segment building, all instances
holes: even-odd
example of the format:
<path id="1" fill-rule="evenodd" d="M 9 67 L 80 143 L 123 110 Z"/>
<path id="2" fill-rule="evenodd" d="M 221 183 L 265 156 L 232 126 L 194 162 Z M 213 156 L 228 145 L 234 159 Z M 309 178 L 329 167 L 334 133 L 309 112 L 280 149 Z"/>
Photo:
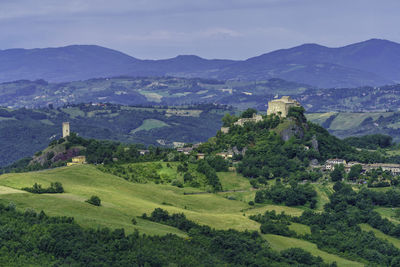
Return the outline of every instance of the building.
<path id="1" fill-rule="evenodd" d="M 184 147 L 185 143 L 183 142 L 173 142 L 173 147 L 175 148 L 179 148 Z"/>
<path id="2" fill-rule="evenodd" d="M 374 164 L 362 164 L 363 168 L 363 170 L 368 171 L 374 169 L 382 168 L 383 171 L 389 171 L 394 175 L 399 175 L 400 173 L 400 164 L 394 164 L 380 163 L 376 163 Z"/>
<path id="3" fill-rule="evenodd" d="M 383 163 L 365 164 L 357 162 L 350 162 L 346 163 L 346 161 L 342 159 L 328 159 L 325 164 L 325 170 L 330 170 L 330 171 L 334 170 L 335 166 L 339 164 L 343 164 L 345 168 L 345 171 L 348 172 L 351 170 L 351 167 L 358 164 L 362 166 L 362 171 L 365 172 L 380 168 L 384 171 L 389 171 L 394 175 L 400 175 L 400 164 Z"/>
<path id="4" fill-rule="evenodd" d="M 226 134 L 229 133 L 229 127 L 221 127 L 221 129 L 220 129 L 222 133 Z"/>
<path id="5" fill-rule="evenodd" d="M 181 147 L 183 148 L 178 148 L 176 149 L 177 151 L 185 154 L 186 155 L 190 154 L 193 150 L 193 147 Z"/>
<path id="6" fill-rule="evenodd" d="M 234 154 L 232 151 L 227 151 L 229 152 L 224 152 L 216 153 L 216 156 L 219 156 L 225 159 L 225 160 L 228 159 L 233 158 Z"/>
<path id="7" fill-rule="evenodd" d="M 140 155 L 145 155 L 150 153 L 150 151 L 148 150 L 139 150 Z"/>
<path id="8" fill-rule="evenodd" d="M 299 107 L 301 106 L 299 102 L 295 100 L 294 100 L 289 96 L 284 96 L 280 99 L 278 99 L 270 101 L 268 103 L 267 115 L 275 114 L 280 116 L 281 117 L 286 117 L 288 114 L 290 108 L 293 107 Z"/>
<path id="9" fill-rule="evenodd" d="M 86 157 L 84 156 L 77 156 L 72 158 L 72 162 L 68 162 L 67 165 L 67 166 L 71 166 L 76 165 L 86 164 Z"/>
<path id="10" fill-rule="evenodd" d="M 205 158 L 205 154 L 203 153 L 197 153 L 196 157 L 198 161 L 199 160 L 204 159 Z"/>
<path id="11" fill-rule="evenodd" d="M 325 164 L 325 170 L 334 170 L 335 166 L 336 165 L 337 165 L 341 164 L 346 165 L 346 160 L 342 159 L 338 159 L 336 158 L 334 159 L 328 159 Z"/>
<path id="12" fill-rule="evenodd" d="M 69 122 L 63 122 L 62 127 L 62 135 L 63 133 L 62 137 L 65 138 L 69 136 L 70 134 L 70 126 Z"/>
<path id="13" fill-rule="evenodd" d="M 262 116 L 254 113 L 252 117 L 253 118 L 242 118 L 238 120 L 238 121 L 233 124 L 235 125 L 244 126 L 244 124 L 249 122 L 252 123 L 256 123 L 263 120 Z M 229 133 L 229 129 L 228 127 L 228 131 Z M 222 129 L 221 130 L 222 132 Z"/>

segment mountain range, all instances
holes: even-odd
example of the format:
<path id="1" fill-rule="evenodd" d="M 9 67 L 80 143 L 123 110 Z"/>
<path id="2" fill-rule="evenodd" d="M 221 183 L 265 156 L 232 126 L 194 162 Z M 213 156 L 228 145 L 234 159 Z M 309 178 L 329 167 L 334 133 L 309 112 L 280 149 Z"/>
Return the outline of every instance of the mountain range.
<path id="1" fill-rule="evenodd" d="M 9 49 L 0 51 L 0 82 L 6 82 L 24 79 L 31 80 L 42 79 L 52 82 L 61 82 L 83 80 L 92 78 L 120 76 L 124 75 L 135 76 L 171 76 L 192 78 L 193 77 L 224 80 L 237 80 L 254 81 L 278 78 L 322 88 L 341 87 L 354 87 L 368 85 L 373 86 L 398 83 L 400 79 L 400 44 L 391 41 L 378 39 L 373 39 L 337 48 L 331 48 L 315 44 L 306 44 L 287 49 L 278 50 L 244 60 L 205 59 L 194 55 L 181 55 L 174 58 L 161 60 L 141 60 L 118 51 L 94 45 L 77 45 L 55 48 L 31 49 Z"/>

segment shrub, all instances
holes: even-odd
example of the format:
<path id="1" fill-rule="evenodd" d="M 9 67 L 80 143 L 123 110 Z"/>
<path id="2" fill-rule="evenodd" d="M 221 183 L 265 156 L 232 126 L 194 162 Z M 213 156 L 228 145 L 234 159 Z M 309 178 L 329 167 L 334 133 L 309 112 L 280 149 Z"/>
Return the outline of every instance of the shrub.
<path id="1" fill-rule="evenodd" d="M 55 183 L 51 183 L 50 187 L 46 188 L 42 188 L 42 185 L 40 184 L 35 183 L 31 188 L 25 187 L 27 188 L 22 188 L 22 190 L 28 191 L 28 192 L 37 194 L 50 193 L 63 193 L 64 191 L 62 184 L 59 182 L 53 182 Z"/>
<path id="2" fill-rule="evenodd" d="M 136 226 L 137 222 L 135 218 L 131 218 L 133 219 L 131 221 L 134 226 L 135 224 Z"/>
<path id="3" fill-rule="evenodd" d="M 183 185 L 181 181 L 177 180 L 173 180 L 172 182 L 172 186 L 177 186 L 175 187 L 183 188 Z"/>
<path id="4" fill-rule="evenodd" d="M 91 196 L 91 198 L 85 201 L 88 203 L 96 206 L 101 206 L 101 199 L 97 196 L 93 195 L 95 196 Z"/>

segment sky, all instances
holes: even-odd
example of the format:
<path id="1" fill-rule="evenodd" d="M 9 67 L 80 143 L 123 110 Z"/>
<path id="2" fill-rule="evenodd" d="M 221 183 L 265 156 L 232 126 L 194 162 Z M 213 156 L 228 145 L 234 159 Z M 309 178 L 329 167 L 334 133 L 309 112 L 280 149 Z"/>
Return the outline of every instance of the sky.
<path id="1" fill-rule="evenodd" d="M 291 47 L 306 43 L 316 43 L 331 47 L 337 47 L 374 38 L 386 39 L 400 43 L 399 16 L 400 0 L 211 0 L 42 0 L 0 0 L 0 49 L 19 48 L 33 48 L 56 47 L 77 44 L 93 44 L 115 49 L 141 59 L 163 59 L 185 54 L 197 55 L 206 58 L 244 59 L 279 49 Z"/>

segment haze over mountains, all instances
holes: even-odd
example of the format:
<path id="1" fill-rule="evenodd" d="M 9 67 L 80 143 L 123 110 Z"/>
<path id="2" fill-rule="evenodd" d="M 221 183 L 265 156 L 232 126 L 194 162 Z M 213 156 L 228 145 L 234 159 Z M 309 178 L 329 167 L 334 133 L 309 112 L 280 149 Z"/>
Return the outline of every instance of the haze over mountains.
<path id="1" fill-rule="evenodd" d="M 217 59 L 213 60 L 204 59 L 193 55 L 178 56 L 174 58 L 162 60 L 141 60 L 114 50 L 94 45 L 75 45 L 57 48 L 31 49 L 10 49 L 0 51 L 0 82 L 5 82 L 26 79 L 31 80 L 42 79 L 52 82 L 58 82 L 82 80 L 101 77 L 109 77 L 125 75 L 134 76 L 163 76 L 196 77 L 226 80 L 264 80 L 272 78 L 278 78 L 324 88 L 337 87 L 354 87 L 366 85 L 372 86 L 398 83 L 400 79 L 400 44 L 386 40 L 373 39 L 337 48 L 330 48 L 315 44 L 306 44 L 288 49 L 283 49 L 275 51 L 241 61 Z"/>

